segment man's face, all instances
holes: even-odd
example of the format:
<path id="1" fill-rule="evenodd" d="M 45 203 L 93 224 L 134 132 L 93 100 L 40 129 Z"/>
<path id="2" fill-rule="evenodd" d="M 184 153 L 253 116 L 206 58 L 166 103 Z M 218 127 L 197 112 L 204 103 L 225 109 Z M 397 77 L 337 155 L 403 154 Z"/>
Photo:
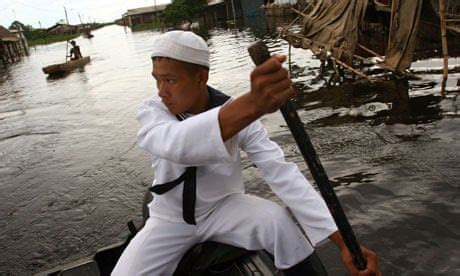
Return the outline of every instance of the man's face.
<path id="1" fill-rule="evenodd" d="M 158 94 L 162 101 L 167 107 L 171 113 L 175 114 L 187 112 L 190 113 L 198 113 L 202 111 L 201 109 L 203 97 L 203 84 L 206 85 L 203 81 L 200 72 L 193 72 L 187 69 L 185 64 L 177 60 L 166 58 L 158 58 L 153 61 L 153 69 L 152 74 L 156 81 L 158 90 Z"/>

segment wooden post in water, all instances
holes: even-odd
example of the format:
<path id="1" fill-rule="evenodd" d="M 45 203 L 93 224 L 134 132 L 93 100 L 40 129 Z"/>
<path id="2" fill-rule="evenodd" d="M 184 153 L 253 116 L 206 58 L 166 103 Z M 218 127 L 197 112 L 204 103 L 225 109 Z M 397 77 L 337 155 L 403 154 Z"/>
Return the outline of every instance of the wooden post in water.
<path id="1" fill-rule="evenodd" d="M 7 62 L 8 64 L 6 56 L 5 47 L 2 41 L 2 38 L 0 38 L 0 62 L 1 60 L 4 67 L 5 68 L 7 68 Z"/>
<path id="2" fill-rule="evenodd" d="M 233 26 L 235 29 L 236 25 L 236 16 L 235 9 L 234 0 L 231 0 L 231 4 L 233 17 L 233 22 L 234 26 Z"/>
<path id="3" fill-rule="evenodd" d="M 444 95 L 448 73 L 448 50 L 447 39 L 446 26 L 445 13 L 445 9 L 444 0 L 439 0 L 439 12 L 441 27 L 442 53 L 443 51 L 443 76 L 441 88 L 441 95 Z"/>

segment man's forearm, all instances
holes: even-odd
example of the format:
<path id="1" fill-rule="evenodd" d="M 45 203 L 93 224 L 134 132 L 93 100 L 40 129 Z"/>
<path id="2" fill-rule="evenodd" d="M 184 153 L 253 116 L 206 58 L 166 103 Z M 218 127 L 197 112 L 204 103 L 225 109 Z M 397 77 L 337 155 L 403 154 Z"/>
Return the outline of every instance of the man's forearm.
<path id="1" fill-rule="evenodd" d="M 251 90 L 233 101 L 223 106 L 219 113 L 219 120 L 222 138 L 225 141 L 233 136 L 252 122 L 264 114 L 274 112 L 291 97 L 295 95 L 292 87 L 292 83 L 289 78 L 289 75 L 286 69 L 282 68 L 282 63 L 286 60 L 285 56 L 275 55 L 267 61 L 255 68 L 251 73 Z"/>
<path id="2" fill-rule="evenodd" d="M 344 241 L 339 231 L 337 231 L 333 233 L 329 236 L 329 239 L 335 243 L 340 250 L 346 248 L 345 242 Z"/>
<path id="3" fill-rule="evenodd" d="M 263 112 L 257 109 L 257 106 L 252 103 L 251 96 L 247 93 L 237 98 L 231 102 L 223 106 L 219 112 L 218 117 L 222 139 L 225 141 L 232 137 L 255 120 L 262 116 Z"/>

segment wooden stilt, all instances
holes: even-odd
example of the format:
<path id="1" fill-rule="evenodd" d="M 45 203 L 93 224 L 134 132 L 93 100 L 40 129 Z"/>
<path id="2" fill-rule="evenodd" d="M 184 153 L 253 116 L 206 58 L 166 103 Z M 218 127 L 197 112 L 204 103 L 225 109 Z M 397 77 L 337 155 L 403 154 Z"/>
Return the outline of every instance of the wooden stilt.
<path id="1" fill-rule="evenodd" d="M 10 61 L 10 63 L 14 63 L 15 61 L 14 55 L 12 50 L 11 43 L 7 43 L 8 57 Z"/>
<path id="2" fill-rule="evenodd" d="M 446 28 L 445 13 L 445 9 L 444 0 L 439 0 L 439 13 L 441 24 L 441 38 L 442 42 L 443 62 L 444 66 L 442 83 L 441 88 L 441 94 L 443 95 L 445 91 L 446 83 L 448 75 L 448 50 L 447 39 Z"/>

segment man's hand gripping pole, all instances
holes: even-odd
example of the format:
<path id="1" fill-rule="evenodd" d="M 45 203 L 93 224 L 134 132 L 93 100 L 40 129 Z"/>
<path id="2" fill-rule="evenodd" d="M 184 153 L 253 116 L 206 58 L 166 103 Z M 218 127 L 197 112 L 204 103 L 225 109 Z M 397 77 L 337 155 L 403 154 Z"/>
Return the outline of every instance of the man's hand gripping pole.
<path id="1" fill-rule="evenodd" d="M 332 187 L 324 169 L 308 136 L 292 102 L 289 99 L 284 105 L 279 108 L 298 146 L 303 157 L 307 164 L 318 187 L 333 217 L 341 235 L 350 253 L 353 257 L 356 267 L 360 270 L 364 270 L 367 266 L 365 258 L 364 258 L 360 247 L 338 199 Z M 248 48 L 249 53 L 253 61 L 256 65 L 260 65 L 270 58 L 270 54 L 267 47 L 262 41 L 258 41 Z"/>

